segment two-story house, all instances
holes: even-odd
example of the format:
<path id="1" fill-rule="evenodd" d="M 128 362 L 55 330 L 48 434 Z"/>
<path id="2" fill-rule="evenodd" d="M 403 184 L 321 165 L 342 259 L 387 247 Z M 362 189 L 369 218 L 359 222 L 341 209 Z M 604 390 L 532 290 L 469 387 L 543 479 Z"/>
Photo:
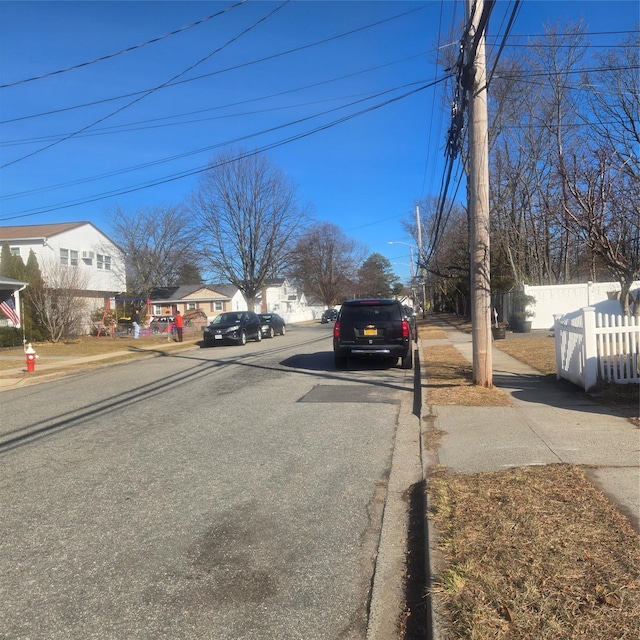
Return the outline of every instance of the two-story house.
<path id="1" fill-rule="evenodd" d="M 277 278 L 266 282 L 256 299 L 254 310 L 259 313 L 275 312 L 282 316 L 289 322 L 300 322 L 310 320 L 316 317 L 316 309 L 308 305 L 306 295 L 289 282 L 288 278 Z M 323 311 L 320 307 L 319 314 Z"/>
<path id="2" fill-rule="evenodd" d="M 26 265 L 31 250 L 35 255 L 46 284 L 48 275 L 61 266 L 77 268 L 80 276 L 78 281 L 82 283 L 82 289 L 79 294 L 85 304 L 89 313 L 105 306 L 105 301 L 127 290 L 124 258 L 119 248 L 102 232 L 90 222 L 73 222 L 52 224 L 0 227 L 0 245 L 8 243 L 11 253 L 20 257 Z"/>

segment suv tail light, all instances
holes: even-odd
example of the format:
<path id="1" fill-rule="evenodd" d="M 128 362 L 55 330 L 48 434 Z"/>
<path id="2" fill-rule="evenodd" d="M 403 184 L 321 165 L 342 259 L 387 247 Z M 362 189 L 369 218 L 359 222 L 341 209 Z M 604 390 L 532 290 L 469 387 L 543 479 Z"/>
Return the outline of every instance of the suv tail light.
<path id="1" fill-rule="evenodd" d="M 334 325 L 333 332 L 333 337 L 338 339 L 340 336 L 340 323 L 336 321 Z"/>
<path id="2" fill-rule="evenodd" d="M 410 337 L 410 331 L 409 322 L 403 319 L 402 324 L 402 338 L 406 338 Z"/>

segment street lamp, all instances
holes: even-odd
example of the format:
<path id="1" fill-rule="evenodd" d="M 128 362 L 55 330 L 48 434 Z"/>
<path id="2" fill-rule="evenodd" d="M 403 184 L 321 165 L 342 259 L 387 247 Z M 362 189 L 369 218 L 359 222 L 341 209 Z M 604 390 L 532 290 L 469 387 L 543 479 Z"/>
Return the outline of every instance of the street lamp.
<path id="1" fill-rule="evenodd" d="M 415 279 L 415 267 L 413 249 L 417 249 L 417 247 L 408 243 L 397 241 L 387 241 L 387 244 L 393 245 L 395 244 L 407 246 L 410 248 L 411 275 L 412 281 Z"/>
<path id="2" fill-rule="evenodd" d="M 407 246 L 410 248 L 411 264 L 411 271 L 412 281 L 416 280 L 414 257 L 413 256 L 413 250 L 416 249 L 418 253 L 418 257 L 420 258 L 420 247 L 404 242 L 398 241 L 387 241 L 387 244 L 391 245 L 395 244 Z M 426 312 L 426 283 L 423 277 L 421 282 L 422 286 L 422 315 L 424 320 Z"/>

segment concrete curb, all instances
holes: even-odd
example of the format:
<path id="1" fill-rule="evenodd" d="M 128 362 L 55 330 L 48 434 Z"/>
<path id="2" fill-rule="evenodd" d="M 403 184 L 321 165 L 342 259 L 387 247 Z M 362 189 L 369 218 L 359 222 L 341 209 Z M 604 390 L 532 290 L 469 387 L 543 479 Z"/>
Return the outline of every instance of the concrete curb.
<path id="1" fill-rule="evenodd" d="M 411 403 L 403 401 L 401 405 L 395 439 L 390 473 L 372 584 L 366 640 L 393 640 L 398 638 L 398 625 L 405 600 L 404 585 L 408 530 L 408 507 L 406 495 L 410 487 L 422 481 L 422 463 L 420 457 L 420 420 L 413 412 L 413 398 Z"/>

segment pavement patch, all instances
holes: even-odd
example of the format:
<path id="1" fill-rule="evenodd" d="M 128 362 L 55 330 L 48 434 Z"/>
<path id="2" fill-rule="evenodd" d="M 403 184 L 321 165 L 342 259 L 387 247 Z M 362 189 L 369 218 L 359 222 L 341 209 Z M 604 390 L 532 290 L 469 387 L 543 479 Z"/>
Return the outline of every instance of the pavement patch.
<path id="1" fill-rule="evenodd" d="M 323 403 L 379 403 L 400 404 L 401 401 L 398 392 L 387 389 L 371 387 L 366 387 L 362 385 L 317 385 L 309 392 L 298 401 L 300 402 Z"/>

